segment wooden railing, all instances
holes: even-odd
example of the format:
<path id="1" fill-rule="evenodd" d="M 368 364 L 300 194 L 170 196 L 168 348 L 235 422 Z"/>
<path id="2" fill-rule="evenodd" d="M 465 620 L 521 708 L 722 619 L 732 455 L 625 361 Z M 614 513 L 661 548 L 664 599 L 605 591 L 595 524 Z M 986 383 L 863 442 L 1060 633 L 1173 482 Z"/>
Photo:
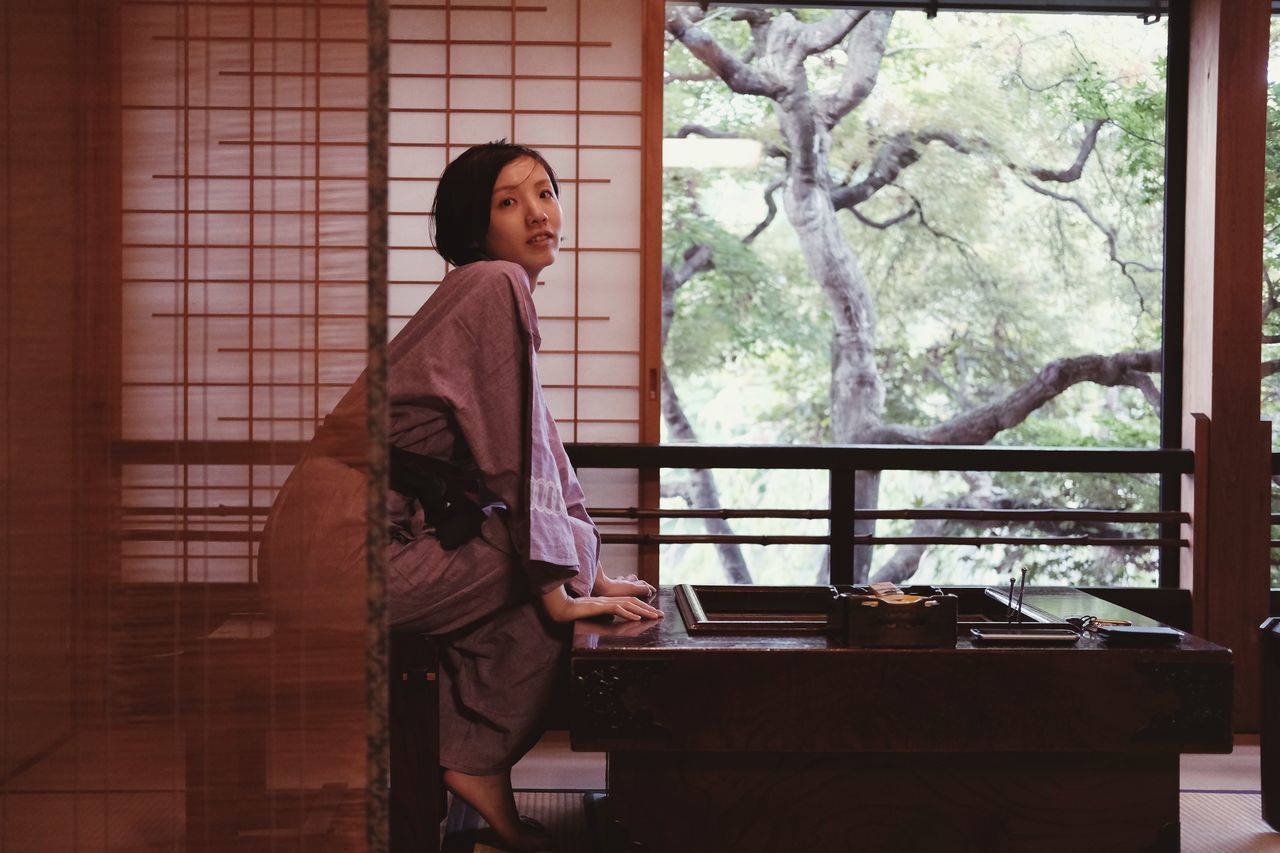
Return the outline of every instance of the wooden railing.
<path id="1" fill-rule="evenodd" d="M 741 544 L 806 544 L 831 546 L 830 573 L 831 583 L 852 583 L 854 546 L 885 544 L 931 544 L 964 545 L 1017 544 L 1126 547 L 1188 547 L 1187 539 L 1167 535 L 1168 530 L 1191 519 L 1181 511 L 1141 512 L 1089 509 L 856 509 L 856 471 L 944 471 L 1185 474 L 1193 471 L 1194 457 L 1189 450 L 1136 450 L 1126 449 L 856 445 L 830 446 L 652 445 L 579 444 L 567 448 L 576 468 L 685 469 L 732 468 L 826 470 L 829 480 L 829 510 L 757 509 L 753 510 L 630 508 L 592 507 L 592 515 L 598 519 L 725 518 L 800 518 L 829 520 L 828 532 L 823 535 L 768 535 L 608 533 L 601 535 L 605 543 L 652 545 L 684 543 Z M 1157 523 L 1167 534 L 1155 537 L 1122 537 L 1085 534 L 1050 536 L 973 535 L 969 536 L 886 536 L 854 533 L 854 521 L 861 519 L 950 519 L 988 525 L 1043 521 L 1066 522 Z"/>
<path id="2" fill-rule="evenodd" d="M 855 474 L 859 471 L 946 471 L 1155 474 L 1178 475 L 1193 472 L 1193 452 L 1179 449 L 1040 448 L 975 446 L 891 446 L 885 445 L 805 446 L 572 444 L 566 447 L 575 466 L 581 469 L 798 469 L 826 471 L 829 483 L 829 509 L 748 509 L 632 507 L 591 507 L 592 516 L 600 520 L 653 521 L 666 518 L 761 518 L 826 520 L 826 534 L 794 535 L 663 534 L 655 532 L 601 534 L 605 543 L 649 545 L 681 543 L 802 544 L 831 546 L 831 580 L 835 583 L 852 583 L 855 545 L 905 544 L 987 545 L 994 544 L 1181 548 L 1189 543 L 1178 534 L 1178 525 L 1190 521 L 1187 512 L 1066 509 L 856 508 Z M 190 442 L 130 441 L 115 445 L 118 464 L 247 465 L 288 465 L 298 460 L 305 442 Z M 1072 523 L 1159 524 L 1162 535 L 1150 537 L 1080 534 L 1030 536 L 1016 535 L 884 535 L 855 533 L 854 521 L 871 519 L 939 519 L 986 527 L 1026 523 Z M 125 530 L 127 540 L 184 539 L 248 541 L 257 536 L 250 526 L 234 530 L 195 530 L 158 528 Z M 267 508 L 221 506 L 205 508 L 124 508 L 125 514 L 155 517 L 262 518 Z"/>

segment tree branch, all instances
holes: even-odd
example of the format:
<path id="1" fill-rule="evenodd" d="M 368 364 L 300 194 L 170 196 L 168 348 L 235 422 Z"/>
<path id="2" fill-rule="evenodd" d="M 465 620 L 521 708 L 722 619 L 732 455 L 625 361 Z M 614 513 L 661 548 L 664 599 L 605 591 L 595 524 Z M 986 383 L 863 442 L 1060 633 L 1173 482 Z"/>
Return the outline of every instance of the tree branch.
<path id="1" fill-rule="evenodd" d="M 716 130 L 699 124 L 685 124 L 668 138 L 685 138 L 694 134 L 709 138 L 730 139 L 751 139 L 755 141 L 754 137 L 746 136 L 733 132 Z M 789 158 L 788 152 L 774 144 L 764 144 L 762 152 L 765 156 L 781 158 L 785 160 Z"/>
<path id="2" fill-rule="evenodd" d="M 1090 119 L 1085 124 L 1085 134 L 1074 162 L 1070 167 L 1064 170 L 1054 170 L 1042 167 L 1029 167 L 1028 172 L 1039 180 L 1064 183 L 1077 181 L 1081 177 L 1084 165 L 1095 147 L 1098 133 L 1104 123 L 1104 119 Z"/>
<path id="3" fill-rule="evenodd" d="M 1003 490 L 995 488 L 990 473 L 968 473 L 963 476 L 970 489 L 969 493 L 924 505 L 929 509 L 1015 509 L 1028 508 L 1022 502 L 1011 499 Z M 899 544 L 873 578 L 873 582 L 888 581 L 900 584 L 909 580 L 918 572 L 920 561 L 931 545 L 923 543 Z M 1025 521 L 1020 523 L 1047 535 L 1067 536 L 1085 533 L 1089 535 L 1116 538 L 1130 537 L 1130 532 L 1118 525 L 1103 522 L 1055 521 Z M 909 536 L 936 537 L 950 534 L 952 529 L 968 529 L 968 526 L 954 520 L 940 519 L 918 519 L 913 522 Z"/>
<path id="4" fill-rule="evenodd" d="M 966 139 L 950 131 L 927 129 L 920 131 L 898 133 L 886 140 L 876 152 L 867 176 L 856 184 L 838 188 L 832 192 L 832 200 L 836 210 L 847 209 L 868 199 L 880 189 L 894 182 L 902 171 L 918 161 L 923 154 L 918 146 L 938 141 L 960 154 L 972 154 L 980 150 L 991 151 L 990 142 L 980 137 Z M 1055 170 L 1044 167 L 1022 166 L 1007 161 L 1008 168 L 1046 181 L 1061 182 L 1073 182 L 1080 178 L 1085 163 L 1095 147 L 1098 130 L 1103 124 L 1102 120 L 1092 120 L 1086 123 L 1086 133 L 1074 163 L 1067 169 Z M 1035 191 L 1066 201 L 1076 201 L 1039 187 L 1023 177 L 1023 182 Z M 1114 242 L 1114 234 L 1093 216 L 1091 211 L 1085 212 Z M 1131 265 L 1141 266 L 1136 262 L 1124 262 Z"/>
<path id="5" fill-rule="evenodd" d="M 669 438 L 679 442 L 697 443 L 697 436 L 685 414 L 664 365 L 661 371 L 663 416 L 667 424 Z M 709 469 L 690 469 L 692 491 L 691 500 L 693 506 L 709 509 L 721 509 L 718 488 L 712 473 Z M 715 548 L 731 583 L 738 584 L 749 584 L 753 581 L 740 547 L 735 543 L 716 543 Z M 707 533 L 714 535 L 732 535 L 733 531 L 727 520 L 720 518 L 705 518 L 704 522 Z"/>
<path id="6" fill-rule="evenodd" d="M 696 134 L 705 138 L 730 139 L 744 138 L 738 134 L 733 132 L 715 130 L 699 124 L 686 124 L 677 130 L 670 138 L 686 138 L 691 135 Z"/>
<path id="7" fill-rule="evenodd" d="M 731 20 L 748 22 L 753 28 L 767 26 L 771 21 L 773 16 L 768 12 L 762 9 L 752 8 L 739 8 L 734 10 L 730 18 Z"/>
<path id="8" fill-rule="evenodd" d="M 1108 356 L 1088 355 L 1057 359 L 1042 368 L 1034 378 L 1002 399 L 931 427 L 917 427 L 905 425 L 883 425 L 866 438 L 872 443 L 935 444 L 985 444 L 1001 432 L 1022 423 L 1030 414 L 1074 385 L 1084 382 L 1091 382 L 1105 386 L 1128 386 L 1137 388 L 1158 408 L 1159 395 L 1148 374 L 1160 371 L 1160 350 L 1143 352 L 1122 352 Z"/>
<path id="9" fill-rule="evenodd" d="M 833 13 L 821 20 L 813 23 L 801 25 L 800 47 L 807 56 L 825 52 L 843 41 L 854 28 L 858 26 L 870 12 L 864 11 L 844 11 Z"/>
<path id="10" fill-rule="evenodd" d="M 868 199 L 882 188 L 894 182 L 902 171 L 919 160 L 923 153 L 914 146 L 914 134 L 903 132 L 894 135 L 884 142 L 876 152 L 866 176 L 858 183 L 833 189 L 830 195 L 835 211 L 850 209 Z"/>
<path id="11" fill-rule="evenodd" d="M 694 24 L 681 8 L 671 8 L 665 21 L 667 30 L 728 85 L 731 90 L 743 95 L 760 95 L 776 99 L 784 91 L 781 83 L 752 65 L 745 63 L 730 53 L 709 34 Z"/>
<path id="12" fill-rule="evenodd" d="M 894 12 L 878 12 L 844 13 L 851 20 L 850 27 L 852 33 L 846 49 L 847 57 L 845 70 L 835 91 L 816 99 L 816 116 L 829 131 L 843 118 L 863 103 L 875 87 L 885 51 L 889 29 Z M 821 39 L 815 37 L 814 44 L 820 43 Z M 830 21 L 839 16 L 833 16 L 826 21 Z M 841 39 L 830 42 L 832 46 Z"/>
<path id="13" fill-rule="evenodd" d="M 897 545 L 890 557 L 871 578 L 872 582 L 888 581 L 901 584 L 915 575 L 919 568 L 919 563 L 929 546 L 923 542 Z M 991 476 L 983 475 L 966 477 L 970 487 L 969 494 L 927 504 L 929 509 L 956 508 L 992 508 L 1000 503 L 995 493 Z M 918 519 L 913 522 L 910 536 L 939 536 L 950 523 L 944 519 Z"/>
<path id="14" fill-rule="evenodd" d="M 1022 182 L 1033 191 L 1050 198 L 1073 205 L 1083 213 L 1086 217 L 1106 238 L 1110 260 L 1118 266 L 1121 272 L 1129 281 L 1139 302 L 1139 309 L 1145 313 L 1145 300 L 1136 280 L 1128 269 L 1133 267 L 1149 273 L 1160 273 L 1159 269 L 1140 262 L 1120 258 L 1118 254 L 1118 236 L 1115 230 L 1103 222 L 1085 202 L 1075 197 L 1057 193 L 1023 178 Z"/>
<path id="15" fill-rule="evenodd" d="M 715 80 L 720 80 L 719 76 L 709 69 L 703 71 L 685 74 L 677 74 L 664 70 L 663 81 L 664 85 L 666 84 L 680 82 L 701 82 Z"/>
<path id="16" fill-rule="evenodd" d="M 665 499 L 676 498 L 683 500 L 688 507 L 696 506 L 693 499 L 693 485 L 688 479 L 674 480 L 667 478 L 660 483 L 660 497 Z"/>
<path id="17" fill-rule="evenodd" d="M 919 160 L 923 153 L 915 143 L 926 145 L 932 142 L 939 142 L 963 154 L 973 153 L 975 143 L 969 143 L 952 132 L 939 130 L 926 130 L 915 132 L 902 132 L 894 135 L 884 142 L 876 152 L 866 177 L 856 184 L 836 188 L 830 193 L 835 210 L 849 209 L 867 200 L 879 190 L 895 181 L 902 171 Z M 985 140 L 978 140 L 976 147 L 987 147 Z"/>
<path id="18" fill-rule="evenodd" d="M 686 249 L 681 267 L 677 270 L 664 263 L 662 270 L 662 343 L 665 349 L 666 337 L 674 319 L 675 307 L 674 296 L 677 290 L 689 281 L 693 276 L 702 271 L 714 268 L 714 260 L 711 246 L 704 244 L 693 244 Z"/>
<path id="19" fill-rule="evenodd" d="M 975 277 L 985 285 L 991 286 L 993 279 L 989 271 L 985 269 L 981 256 L 967 242 L 935 225 L 927 218 L 923 206 L 923 202 L 913 194 L 906 193 L 911 199 L 920 224 L 926 231 L 938 239 L 952 244 L 964 259 L 966 264 Z"/>
<path id="20" fill-rule="evenodd" d="M 1263 274 L 1265 286 L 1265 296 L 1263 306 L 1263 316 L 1264 320 L 1280 307 L 1280 293 L 1277 292 L 1276 282 L 1264 264 L 1264 270 Z"/>
<path id="21" fill-rule="evenodd" d="M 767 213 L 765 217 L 749 234 L 742 238 L 742 242 L 747 245 L 751 244 L 771 223 L 777 214 L 777 207 L 773 194 L 785 184 L 786 180 L 785 175 L 771 183 L 764 191 L 764 198 L 767 208 Z"/>
<path id="22" fill-rule="evenodd" d="M 1262 362 L 1261 367 L 1261 376 L 1264 378 L 1280 373 L 1280 360 L 1271 360 Z"/>
<path id="23" fill-rule="evenodd" d="M 850 213 L 862 223 L 870 227 L 881 230 L 886 230 L 918 214 L 919 210 L 914 205 L 905 211 L 885 221 L 881 221 L 873 220 L 863 214 L 855 208 L 850 208 Z"/>

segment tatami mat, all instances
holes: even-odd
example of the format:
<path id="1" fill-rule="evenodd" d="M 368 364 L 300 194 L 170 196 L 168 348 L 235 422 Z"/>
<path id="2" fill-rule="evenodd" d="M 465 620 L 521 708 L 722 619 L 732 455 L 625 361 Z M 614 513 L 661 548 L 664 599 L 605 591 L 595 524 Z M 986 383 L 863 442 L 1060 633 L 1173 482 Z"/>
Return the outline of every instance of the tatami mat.
<path id="1" fill-rule="evenodd" d="M 1261 794 L 1239 792 L 1217 793 L 1184 792 L 1181 795 L 1182 853 L 1256 853 L 1280 851 L 1280 834 L 1270 828 L 1261 818 Z"/>

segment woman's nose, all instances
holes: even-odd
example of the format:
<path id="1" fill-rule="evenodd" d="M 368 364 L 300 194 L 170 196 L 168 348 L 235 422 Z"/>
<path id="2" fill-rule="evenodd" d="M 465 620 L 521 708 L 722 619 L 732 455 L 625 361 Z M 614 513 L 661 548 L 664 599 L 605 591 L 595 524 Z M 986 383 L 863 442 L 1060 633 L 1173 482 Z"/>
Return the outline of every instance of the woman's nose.
<path id="1" fill-rule="evenodd" d="M 548 220 L 549 216 L 545 208 L 541 205 L 537 205 L 532 208 L 530 215 L 531 222 L 544 222 Z"/>

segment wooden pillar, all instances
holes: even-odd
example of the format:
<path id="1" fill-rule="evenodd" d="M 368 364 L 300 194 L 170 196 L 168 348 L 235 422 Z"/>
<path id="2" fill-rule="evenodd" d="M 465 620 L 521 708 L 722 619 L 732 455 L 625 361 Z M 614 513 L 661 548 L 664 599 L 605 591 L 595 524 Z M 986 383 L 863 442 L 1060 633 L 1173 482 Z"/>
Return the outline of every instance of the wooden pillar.
<path id="1" fill-rule="evenodd" d="M 113 325 L 118 298 L 119 205 L 112 175 L 119 170 L 108 99 L 114 75 L 107 65 L 114 4 L 53 0 L 41 3 L 8 3 L 0 11 L 0 270 L 0 392 L 5 400 L 0 422 L 0 526 L 5 547 L 0 552 L 0 727 L 0 779 L 35 760 L 100 719 L 108 692 L 106 588 L 113 571 L 119 533 L 110 529 L 116 501 L 107 454 L 112 436 Z M 33 846 L 57 846 L 68 823 L 58 817 L 6 824 L 4 794 L 0 791 L 0 849 L 25 849 L 24 840 L 7 833 L 15 825 L 37 833 Z M 85 760 L 75 771 L 88 779 L 95 768 Z"/>
<path id="2" fill-rule="evenodd" d="M 665 0 L 645 0 L 643 9 L 642 110 L 641 287 L 640 442 L 656 444 L 661 441 L 662 294 L 662 204 L 663 72 L 665 61 Z M 658 469 L 641 469 L 639 506 L 658 507 L 660 498 L 660 477 Z M 659 548 L 655 545 L 640 546 L 639 576 L 656 585 L 659 581 Z M 639 531 L 645 533 L 659 533 L 658 520 L 640 520 Z"/>
<path id="3" fill-rule="evenodd" d="M 1207 456 L 1184 485 L 1184 509 L 1197 510 L 1191 524 L 1192 547 L 1182 553 L 1181 581 L 1192 589 L 1196 615 L 1194 631 L 1234 650 L 1236 666 L 1235 717 L 1237 730 L 1256 731 L 1260 720 L 1257 627 L 1266 616 L 1268 589 L 1268 437 L 1260 422 L 1261 306 L 1265 104 L 1270 4 L 1267 0 L 1191 0 L 1188 106 L 1183 407 L 1183 445 Z M 1198 430 L 1192 428 L 1192 415 L 1201 413 L 1208 417 Z M 1203 565 L 1195 566 L 1194 554 L 1202 555 Z"/>

